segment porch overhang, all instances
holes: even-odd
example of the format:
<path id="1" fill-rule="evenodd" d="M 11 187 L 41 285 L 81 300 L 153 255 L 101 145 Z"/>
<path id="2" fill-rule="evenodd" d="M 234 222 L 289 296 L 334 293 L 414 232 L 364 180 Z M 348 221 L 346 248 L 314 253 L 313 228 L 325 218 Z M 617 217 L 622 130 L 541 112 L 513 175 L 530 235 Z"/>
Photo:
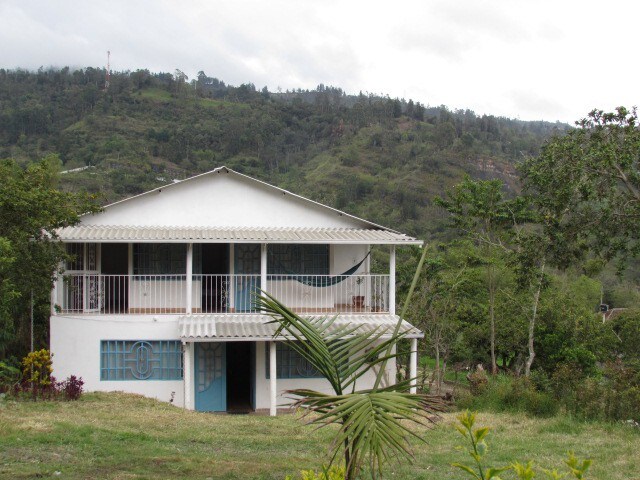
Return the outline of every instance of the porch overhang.
<path id="1" fill-rule="evenodd" d="M 277 326 L 273 323 L 268 323 L 273 319 L 267 315 L 257 314 L 198 314 L 194 315 L 184 315 L 178 318 L 180 334 L 182 342 L 220 341 L 282 341 L 291 340 L 286 336 L 274 337 Z M 353 326 L 358 326 L 357 332 L 368 332 L 378 328 L 388 331 L 388 335 L 383 335 L 382 338 L 388 338 L 399 320 L 398 315 L 382 314 L 357 314 L 353 315 L 339 315 L 332 325 L 335 330 L 346 325 Z M 406 332 L 405 338 L 423 338 L 425 334 L 403 319 L 401 328 L 401 332 Z"/>
<path id="2" fill-rule="evenodd" d="M 77 225 L 59 229 L 57 233 L 60 240 L 64 242 L 121 243 L 271 243 L 296 244 L 320 244 L 413 245 L 422 245 L 424 241 L 396 232 L 383 229 L 333 228 L 248 228 L 244 227 L 234 228 L 152 226 L 116 226 L 94 225 Z"/>

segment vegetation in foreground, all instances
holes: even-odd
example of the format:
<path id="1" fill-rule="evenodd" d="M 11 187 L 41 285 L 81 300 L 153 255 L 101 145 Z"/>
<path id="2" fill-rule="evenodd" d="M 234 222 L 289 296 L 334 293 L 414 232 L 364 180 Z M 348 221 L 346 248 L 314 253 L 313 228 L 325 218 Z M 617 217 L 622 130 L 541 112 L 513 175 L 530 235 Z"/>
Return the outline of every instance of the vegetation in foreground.
<path id="1" fill-rule="evenodd" d="M 60 471 L 60 478 L 74 479 L 169 478 L 236 478 L 281 479 L 302 469 L 317 469 L 328 456 L 327 446 L 334 433 L 329 429 L 314 430 L 301 424 L 294 414 L 276 417 L 216 415 L 185 411 L 172 406 L 133 395 L 96 393 L 83 395 L 78 402 L 11 402 L 0 399 L 0 478 L 22 478 L 49 477 Z M 477 419 L 478 424 L 492 426 L 490 449 L 486 460 L 496 465 L 508 464 L 515 459 L 532 459 L 537 466 L 556 468 L 562 464 L 571 449 L 580 458 L 589 458 L 594 461 L 587 478 L 616 480 L 640 478 L 637 452 L 640 447 L 640 432 L 637 427 L 593 422 L 583 423 L 566 417 L 532 418 L 522 414 L 502 414 L 480 413 Z M 388 476 L 398 479 L 464 479 L 464 472 L 454 470 L 451 463 L 468 461 L 468 454 L 456 448 L 463 443 L 455 428 L 456 414 L 444 414 L 436 427 L 428 433 L 428 444 L 415 443 L 416 462 L 412 465 L 392 465 Z"/>

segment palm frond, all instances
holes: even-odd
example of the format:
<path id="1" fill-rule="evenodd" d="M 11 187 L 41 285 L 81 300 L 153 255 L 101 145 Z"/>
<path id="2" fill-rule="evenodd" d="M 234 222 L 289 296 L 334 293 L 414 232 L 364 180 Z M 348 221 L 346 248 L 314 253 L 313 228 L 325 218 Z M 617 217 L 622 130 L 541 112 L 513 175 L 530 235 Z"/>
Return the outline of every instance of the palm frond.
<path id="1" fill-rule="evenodd" d="M 410 427 L 410 423 L 422 426 L 431 426 L 434 422 L 437 414 L 444 406 L 439 398 L 426 395 L 394 391 L 389 387 L 384 389 L 362 391 L 343 395 L 330 395 L 304 389 L 286 391 L 295 398 L 295 406 L 305 409 L 306 423 L 320 427 L 335 424 L 340 425 L 340 429 L 335 438 L 332 447 L 332 459 L 339 455 L 347 445 L 350 451 L 358 453 L 351 456 L 351 461 L 357 463 L 355 471 L 360 471 L 365 463 L 375 470 L 370 473 L 375 475 L 381 468 L 382 464 L 394 459 L 411 458 L 412 452 L 409 438 L 424 439 Z M 352 466 L 348 465 L 347 470 Z"/>
<path id="2" fill-rule="evenodd" d="M 302 356 L 324 377 L 328 380 L 337 394 L 342 394 L 350 388 L 354 390 L 359 379 L 375 366 L 386 363 L 390 358 L 395 358 L 397 354 L 387 354 L 396 343 L 406 335 L 402 332 L 393 336 L 389 326 L 380 326 L 368 331 L 361 332 L 359 325 L 335 325 L 336 317 L 319 317 L 307 318 L 301 317 L 268 294 L 264 294 L 256 299 L 257 306 L 273 318 L 272 323 L 278 324 L 274 337 L 280 335 L 295 341 L 289 346 Z"/>
<path id="3" fill-rule="evenodd" d="M 378 387 L 380 374 L 376 374 L 376 384 L 373 389 L 356 391 L 357 380 L 375 367 L 384 369 L 388 360 L 397 356 L 392 351 L 397 342 L 405 336 L 396 324 L 395 330 L 383 326 L 362 332 L 359 325 L 335 325 L 337 317 L 302 318 L 268 294 L 264 293 L 257 300 L 258 307 L 273 318 L 272 322 L 277 324 L 276 334 L 295 341 L 289 345 L 315 368 L 332 386 L 334 395 L 327 394 L 307 389 L 290 390 L 285 392 L 294 402 L 294 406 L 303 409 L 303 419 L 319 428 L 335 424 L 340 426 L 331 448 L 331 463 L 340 454 L 344 455 L 346 466 L 346 478 L 354 479 L 364 466 L 368 465 L 374 478 L 380 473 L 383 465 L 393 459 L 412 458 L 410 438 L 423 439 L 409 426 L 430 426 L 434 421 L 434 416 L 443 409 L 443 403 L 439 398 L 422 394 L 409 394 L 411 384 L 409 379 L 384 387 Z"/>

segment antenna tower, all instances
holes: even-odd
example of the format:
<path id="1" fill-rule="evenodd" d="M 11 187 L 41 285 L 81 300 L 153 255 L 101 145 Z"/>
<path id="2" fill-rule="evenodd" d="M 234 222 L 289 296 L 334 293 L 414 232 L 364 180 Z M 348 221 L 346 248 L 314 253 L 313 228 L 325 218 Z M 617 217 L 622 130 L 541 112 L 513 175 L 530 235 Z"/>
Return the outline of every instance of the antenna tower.
<path id="1" fill-rule="evenodd" d="M 107 63 L 105 81 L 105 88 L 104 86 L 105 91 L 108 90 L 110 83 L 110 51 L 107 51 Z"/>

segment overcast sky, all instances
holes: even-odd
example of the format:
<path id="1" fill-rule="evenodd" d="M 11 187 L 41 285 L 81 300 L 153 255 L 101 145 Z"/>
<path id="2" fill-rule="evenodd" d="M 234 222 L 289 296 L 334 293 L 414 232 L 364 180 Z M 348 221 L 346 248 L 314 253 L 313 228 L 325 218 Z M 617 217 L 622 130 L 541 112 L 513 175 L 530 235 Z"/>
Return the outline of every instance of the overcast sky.
<path id="1" fill-rule="evenodd" d="M 67 1 L 63 0 L 0 0 L 0 68 L 32 68 L 55 66 L 106 66 L 106 51 L 110 49 L 112 70 L 147 68 L 154 72 L 181 69 L 192 79 L 199 70 L 233 85 L 250 82 L 269 89 L 314 88 L 319 84 L 339 86 L 349 93 L 367 92 L 414 100 L 433 106 L 444 104 L 452 108 L 469 108 L 480 114 L 484 113 L 533 120 L 573 122 L 595 108 L 609 110 L 620 104 L 629 107 L 639 104 L 638 26 L 640 10 L 635 1 L 501 0 L 348 1 L 316 0 L 281 1 L 147 0 Z"/>

